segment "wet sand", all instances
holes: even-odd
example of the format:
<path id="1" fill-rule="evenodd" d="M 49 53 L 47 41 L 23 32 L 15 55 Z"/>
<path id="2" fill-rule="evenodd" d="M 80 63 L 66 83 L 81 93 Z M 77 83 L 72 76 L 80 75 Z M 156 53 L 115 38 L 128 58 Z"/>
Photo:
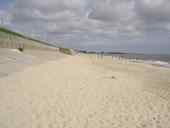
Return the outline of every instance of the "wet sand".
<path id="1" fill-rule="evenodd" d="M 53 60 L 37 65 L 30 66 L 19 72 L 16 72 L 6 77 L 0 78 L 0 127 L 5 128 L 85 128 L 170 128 L 170 80 L 169 78 L 170 74 L 170 69 L 144 64 L 136 63 L 125 60 L 119 60 L 108 57 L 98 58 L 93 55 L 77 55 L 75 56 L 68 56 L 61 59 Z"/>

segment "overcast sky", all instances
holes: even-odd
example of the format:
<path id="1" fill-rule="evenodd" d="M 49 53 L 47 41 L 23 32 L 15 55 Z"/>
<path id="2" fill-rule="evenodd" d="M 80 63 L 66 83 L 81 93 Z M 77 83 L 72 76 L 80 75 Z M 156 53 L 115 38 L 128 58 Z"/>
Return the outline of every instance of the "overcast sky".
<path id="1" fill-rule="evenodd" d="M 108 51 L 122 51 L 152 53 L 170 53 L 170 0 L 0 0 L 0 14 L 1 24 L 10 28 L 17 31 L 24 32 L 25 34 L 55 43 L 59 46 L 61 46 L 93 50 Z"/>

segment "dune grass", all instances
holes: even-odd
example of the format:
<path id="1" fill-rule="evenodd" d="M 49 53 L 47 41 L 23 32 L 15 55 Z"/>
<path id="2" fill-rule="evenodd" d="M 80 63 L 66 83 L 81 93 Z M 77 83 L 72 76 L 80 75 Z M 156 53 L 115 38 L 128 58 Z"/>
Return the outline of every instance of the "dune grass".
<path id="1" fill-rule="evenodd" d="M 10 30 L 2 27 L 0 27 L 0 32 L 3 32 L 9 35 L 14 36 L 15 36 L 25 39 L 32 41 L 33 41 L 43 44 L 47 45 L 52 46 L 54 47 L 55 45 L 50 44 L 44 41 L 39 40 L 35 39 L 32 38 L 24 35 Z"/>
<path id="2" fill-rule="evenodd" d="M 50 44 L 46 42 L 31 38 L 19 33 L 9 30 L 5 28 L 0 27 L 0 48 L 14 48 L 18 49 L 22 48 L 23 50 L 26 49 L 31 49 L 48 50 L 57 50 L 59 49 L 59 52 L 69 55 L 72 55 L 73 53 L 72 49 L 67 48 L 57 48 L 55 45 L 51 44 Z"/>
<path id="3" fill-rule="evenodd" d="M 68 55 L 72 55 L 72 53 L 71 49 L 65 48 L 61 48 L 60 46 L 59 50 L 60 52 Z"/>
<path id="4" fill-rule="evenodd" d="M 17 48 L 21 46 L 21 45 L 25 47 L 23 48 L 32 49 L 54 49 L 57 47 L 54 45 L 50 44 L 46 42 L 31 38 L 24 35 L 10 30 L 2 27 L 0 27 L 0 47 L 3 48 Z"/>

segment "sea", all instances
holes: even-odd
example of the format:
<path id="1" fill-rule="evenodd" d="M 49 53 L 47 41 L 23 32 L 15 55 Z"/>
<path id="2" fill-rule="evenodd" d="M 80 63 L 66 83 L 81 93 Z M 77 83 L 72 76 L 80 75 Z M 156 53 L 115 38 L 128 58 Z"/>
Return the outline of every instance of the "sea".
<path id="1" fill-rule="evenodd" d="M 110 56 L 110 55 L 116 57 L 128 59 L 132 61 L 145 63 L 157 66 L 159 66 L 163 67 L 170 68 L 170 55 L 166 54 L 145 54 L 129 53 L 124 53 L 126 54 L 122 53 L 124 54 L 106 54 Z"/>

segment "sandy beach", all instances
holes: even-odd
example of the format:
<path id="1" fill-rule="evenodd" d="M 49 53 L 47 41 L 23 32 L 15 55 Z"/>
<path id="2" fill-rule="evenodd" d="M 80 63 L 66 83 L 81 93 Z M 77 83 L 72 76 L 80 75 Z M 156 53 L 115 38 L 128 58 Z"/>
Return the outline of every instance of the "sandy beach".
<path id="1" fill-rule="evenodd" d="M 1 74 L 7 74 L 0 78 L 0 127 L 3 128 L 170 128 L 170 69 L 161 67 L 152 66 L 147 64 L 131 62 L 127 60 L 112 59 L 112 57 L 105 57 L 101 58 L 94 55 L 85 55 L 81 54 L 72 56 L 67 56 L 60 53 L 48 53 L 46 52 L 42 53 L 28 52 L 23 55 L 16 53 L 15 54 L 20 57 L 17 58 L 27 57 L 27 60 L 32 60 L 24 64 L 27 66 L 21 66 L 24 61 L 12 63 L 9 59 L 5 58 L 4 64 L 0 63 Z M 42 58 L 48 58 L 49 55 L 52 59 L 46 60 Z M 17 70 L 14 69 L 15 65 L 19 65 Z M 13 65 L 12 69 L 8 68 Z"/>
<path id="2" fill-rule="evenodd" d="M 0 48 L 0 78 L 3 77 L 5 77 L 13 73 L 21 71 L 26 68 L 30 66 L 34 66 L 40 64 L 45 63 L 49 61 L 61 59 L 65 57 L 65 55 L 55 51 L 48 51 L 44 52 L 43 50 L 28 50 L 28 49 L 23 52 L 24 53 L 17 51 L 19 50 L 13 49 L 6 49 Z"/>

